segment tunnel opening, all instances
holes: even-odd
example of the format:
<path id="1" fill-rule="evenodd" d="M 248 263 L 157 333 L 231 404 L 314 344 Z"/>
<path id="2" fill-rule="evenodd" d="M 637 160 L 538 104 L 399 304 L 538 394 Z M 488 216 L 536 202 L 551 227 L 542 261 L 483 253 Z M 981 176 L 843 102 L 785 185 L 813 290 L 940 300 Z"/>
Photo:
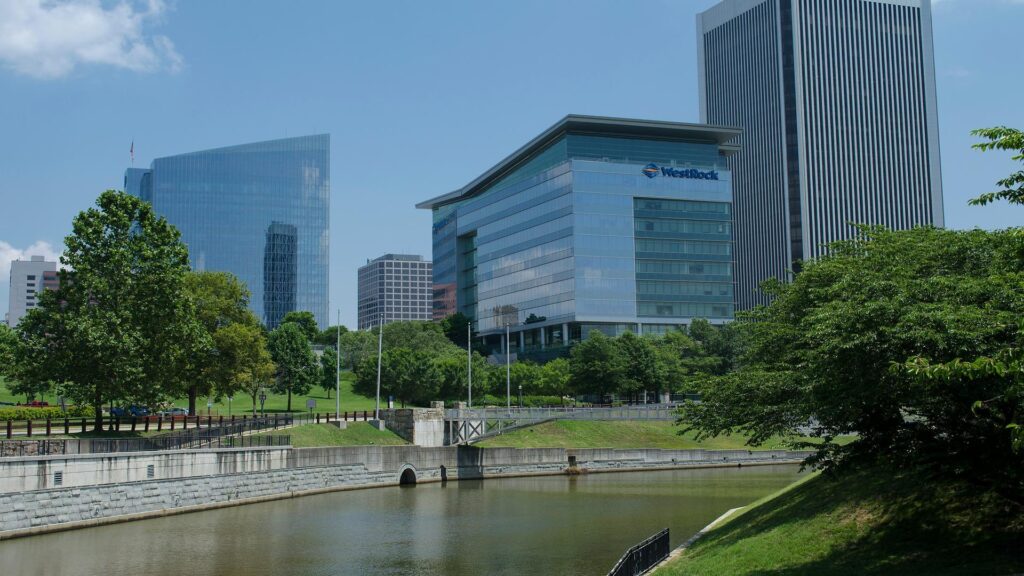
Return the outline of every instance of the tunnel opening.
<path id="1" fill-rule="evenodd" d="M 400 486 L 412 486 L 416 485 L 417 481 L 416 475 L 413 469 L 407 468 L 401 472 L 399 482 Z"/>

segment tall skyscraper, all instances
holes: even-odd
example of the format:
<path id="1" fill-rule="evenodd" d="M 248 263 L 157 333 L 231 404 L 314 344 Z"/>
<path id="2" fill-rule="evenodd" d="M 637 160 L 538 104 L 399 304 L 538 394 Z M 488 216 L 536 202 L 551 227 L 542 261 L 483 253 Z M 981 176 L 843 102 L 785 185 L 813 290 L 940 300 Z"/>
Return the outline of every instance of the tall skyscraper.
<path id="1" fill-rule="evenodd" d="M 358 269 L 358 329 L 367 329 L 384 322 L 418 320 L 427 321 L 432 319 L 432 263 L 418 255 L 387 254 L 369 261 Z"/>
<path id="2" fill-rule="evenodd" d="M 733 319 L 732 193 L 727 157 L 735 151 L 736 129 L 685 123 L 569 115 L 459 190 L 417 204 L 433 214 L 434 306 L 436 318 L 460 311 L 473 321 L 473 328 L 491 351 L 503 355 L 505 350 L 541 360 L 565 353 L 572 342 L 579 342 L 596 330 L 613 336 L 627 331 L 656 335 L 701 318 L 721 324 Z"/>
<path id="3" fill-rule="evenodd" d="M 183 241 L 187 244 L 193 269 L 231 272 L 245 282 L 251 292 L 250 307 L 269 328 L 274 328 L 288 311 L 311 311 L 321 327 L 328 324 L 329 217 L 330 183 L 329 173 L 330 141 L 326 134 L 240 145 L 155 159 L 149 169 L 127 169 L 125 176 L 125 191 L 152 203 L 154 210 L 181 231 Z"/>
<path id="4" fill-rule="evenodd" d="M 930 0 L 726 0 L 697 16 L 701 121 L 743 128 L 740 151 L 729 159 L 734 175 L 737 301 L 741 310 L 768 301 L 756 286 L 767 277 L 787 278 L 795 262 L 822 255 L 825 244 L 854 236 L 853 223 L 878 224 L 897 229 L 944 224 L 937 118 Z"/>
<path id="5" fill-rule="evenodd" d="M 43 256 L 35 255 L 28 260 L 15 260 L 11 262 L 10 279 L 9 304 L 6 320 L 7 325 L 14 328 L 26 313 L 38 306 L 38 295 L 44 290 L 54 290 L 58 288 L 59 280 L 57 269 L 57 263 L 53 261 L 46 261 Z"/>

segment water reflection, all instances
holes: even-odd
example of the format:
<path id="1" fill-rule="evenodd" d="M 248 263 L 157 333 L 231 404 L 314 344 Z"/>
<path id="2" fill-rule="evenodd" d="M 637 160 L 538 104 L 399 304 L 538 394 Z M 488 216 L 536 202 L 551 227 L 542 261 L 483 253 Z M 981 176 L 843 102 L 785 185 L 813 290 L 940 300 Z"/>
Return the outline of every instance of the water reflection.
<path id="1" fill-rule="evenodd" d="M 6 573 L 33 575 L 175 575 L 184 573 L 234 576 L 359 574 L 464 575 L 493 574 L 600 574 L 608 570 L 624 549 L 662 528 L 671 527 L 674 546 L 728 509 L 750 502 L 795 480 L 797 466 L 764 467 L 586 475 L 573 477 L 534 477 L 421 484 L 413 488 L 390 488 L 341 492 L 0 542 L 0 557 Z"/>

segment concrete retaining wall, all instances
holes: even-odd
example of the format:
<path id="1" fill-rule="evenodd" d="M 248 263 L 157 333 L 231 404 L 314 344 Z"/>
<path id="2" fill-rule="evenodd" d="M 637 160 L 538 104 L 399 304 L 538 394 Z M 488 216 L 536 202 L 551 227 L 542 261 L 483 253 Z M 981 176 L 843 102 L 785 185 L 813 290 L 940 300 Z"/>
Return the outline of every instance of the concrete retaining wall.
<path id="1" fill-rule="evenodd" d="M 573 461 L 579 471 L 601 472 L 797 462 L 808 453 L 781 451 L 629 450 L 595 449 L 521 449 L 505 448 L 389 446 L 362 446 L 358 447 L 229 449 L 212 451 L 175 451 L 127 454 L 54 456 L 0 459 L 0 539 L 74 528 L 337 490 L 397 485 L 404 470 L 412 470 L 418 482 L 514 476 L 563 474 Z M 54 476 L 59 471 L 61 486 L 54 486 Z"/>

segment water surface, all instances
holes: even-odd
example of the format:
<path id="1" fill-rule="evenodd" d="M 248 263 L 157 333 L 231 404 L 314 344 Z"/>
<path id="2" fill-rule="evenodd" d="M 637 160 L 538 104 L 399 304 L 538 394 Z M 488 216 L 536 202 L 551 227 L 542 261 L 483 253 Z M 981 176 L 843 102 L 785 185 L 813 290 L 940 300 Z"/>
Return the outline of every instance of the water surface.
<path id="1" fill-rule="evenodd" d="M 176 576 L 181 574 L 234 576 L 379 575 L 389 574 L 440 575 L 606 574 L 626 548 L 668 526 L 675 547 L 726 510 L 747 504 L 796 480 L 797 465 L 774 466 L 497 479 L 339 492 L 51 534 L 0 542 L 0 565 L 4 574 L 33 575 Z"/>

